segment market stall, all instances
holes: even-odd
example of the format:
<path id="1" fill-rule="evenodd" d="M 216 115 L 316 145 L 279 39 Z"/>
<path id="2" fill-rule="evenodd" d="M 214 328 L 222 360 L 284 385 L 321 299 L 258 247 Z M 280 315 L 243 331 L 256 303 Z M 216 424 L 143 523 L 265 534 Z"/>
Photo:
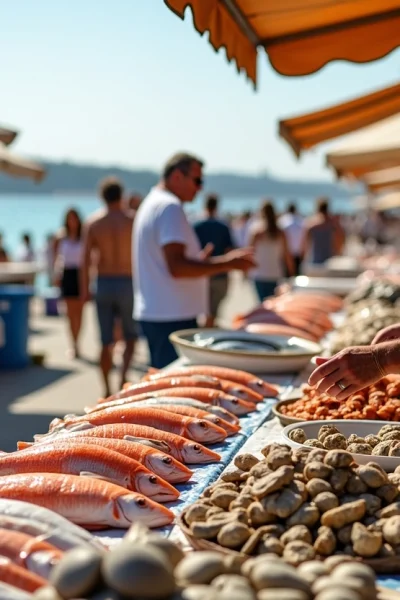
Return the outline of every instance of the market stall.
<path id="1" fill-rule="evenodd" d="M 130 582 L 123 596 L 137 598 L 134 564 L 141 560 L 155 561 L 140 544 L 148 544 L 143 526 L 158 530 L 169 553 L 174 552 L 171 543 L 179 543 L 176 565 L 187 551 L 203 561 L 200 550 L 211 550 L 218 564 L 232 564 L 226 573 L 223 566 L 218 573 L 244 576 L 247 562 L 271 560 L 270 553 L 276 553 L 273 572 L 293 568 L 308 570 L 316 561 L 326 578 L 341 562 L 350 560 L 353 569 L 371 565 L 378 574 L 378 585 L 400 591 L 399 464 L 400 379 L 381 381 L 377 390 L 367 391 L 348 421 L 350 404 L 343 402 L 343 410 L 329 398 L 320 397 L 315 389 L 303 388 L 312 369 L 310 358 L 338 346 L 337 332 L 357 310 L 365 311 L 368 298 L 371 305 L 395 308 L 400 288 L 395 281 L 365 279 L 345 301 L 327 292 L 290 291 L 268 299 L 251 313 L 237 316 L 232 330 L 187 330 L 171 336 L 182 357 L 163 371 L 149 373 L 140 383 L 128 385 L 117 394 L 85 409 L 84 415 L 68 415 L 49 424 L 49 432 L 19 443 L 17 452 L 0 456 L 0 529 L 32 537 L 39 536 L 49 555 L 38 565 L 31 550 L 24 570 L 47 580 L 60 592 L 66 583 L 76 579 L 77 587 L 61 594 L 61 598 L 98 598 L 88 592 L 105 585 L 121 593 L 119 578 L 105 566 L 111 561 Z M 248 596 L 249 600 L 270 600 L 276 581 L 257 583 L 250 578 Z M 72 578 L 80 558 L 94 565 L 93 579 Z M 147 578 L 140 597 L 170 598 L 168 586 L 160 596 L 158 587 Z M 304 599 L 330 600 L 321 593 L 308 589 Z M 380 454 L 371 444 L 368 451 L 350 446 L 361 443 L 361 433 L 366 447 L 374 437 Z M 9 539 L 0 540 L 0 553 L 11 552 Z M 84 543 L 87 549 L 64 556 L 64 551 Z M 337 445 L 322 439 L 324 424 Z M 344 426 L 359 432 L 355 440 L 342 430 Z M 172 587 L 195 583 L 178 577 Z M 356 589 L 345 600 L 363 600 Z M 379 592 L 381 598 L 397 597 L 394 591 Z M 43 594 L 37 581 L 37 598 L 59 598 Z M 370 585 L 375 586 L 373 571 L 367 571 Z M 109 575 L 98 576 L 100 562 Z M 196 583 L 208 585 L 214 578 L 201 580 Z M 26 520 L 30 509 L 35 523 Z M 136 526 L 126 537 L 126 530 L 136 522 Z M 134 552 L 138 544 L 141 549 L 141 558 Z M 110 593 L 99 598 L 120 598 Z"/>

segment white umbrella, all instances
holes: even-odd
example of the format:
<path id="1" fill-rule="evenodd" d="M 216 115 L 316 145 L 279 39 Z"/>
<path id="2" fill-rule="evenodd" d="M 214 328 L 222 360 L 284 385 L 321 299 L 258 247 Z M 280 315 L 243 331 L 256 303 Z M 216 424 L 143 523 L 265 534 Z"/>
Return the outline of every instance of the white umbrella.
<path id="1" fill-rule="evenodd" d="M 15 177 L 25 177 L 33 179 L 36 182 L 40 182 L 46 174 L 45 169 L 40 165 L 13 154 L 7 149 L 4 143 L 0 143 L 0 171 Z"/>

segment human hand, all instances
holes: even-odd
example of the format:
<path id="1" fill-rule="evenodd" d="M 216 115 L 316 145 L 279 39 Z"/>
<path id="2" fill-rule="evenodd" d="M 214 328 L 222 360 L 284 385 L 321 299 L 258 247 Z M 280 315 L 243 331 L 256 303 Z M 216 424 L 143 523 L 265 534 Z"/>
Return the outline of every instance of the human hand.
<path id="1" fill-rule="evenodd" d="M 400 340 L 400 324 L 394 324 L 383 329 L 377 333 L 372 342 L 372 345 L 375 345 L 384 342 L 395 340 Z"/>
<path id="2" fill-rule="evenodd" d="M 230 268 L 230 269 L 243 271 L 245 272 L 257 266 L 257 264 L 254 259 L 254 250 L 247 248 L 233 250 L 226 254 L 226 261 Z"/>
<path id="3" fill-rule="evenodd" d="M 81 295 L 81 300 L 83 304 L 84 304 L 91 301 L 92 299 L 92 295 L 89 289 L 85 290 L 84 291 Z"/>
<path id="4" fill-rule="evenodd" d="M 214 250 L 214 244 L 211 243 L 207 243 L 205 247 L 202 250 L 200 254 L 200 259 L 203 260 L 207 260 L 212 254 Z"/>
<path id="5" fill-rule="evenodd" d="M 319 365 L 310 376 L 308 381 L 309 385 L 317 386 L 318 390 L 326 393 L 340 400 L 344 400 L 352 394 L 376 382 L 386 375 L 386 374 L 380 363 L 379 348 L 371 346 L 356 346 L 344 349 L 331 358 L 326 361 L 320 358 L 316 361 Z"/>

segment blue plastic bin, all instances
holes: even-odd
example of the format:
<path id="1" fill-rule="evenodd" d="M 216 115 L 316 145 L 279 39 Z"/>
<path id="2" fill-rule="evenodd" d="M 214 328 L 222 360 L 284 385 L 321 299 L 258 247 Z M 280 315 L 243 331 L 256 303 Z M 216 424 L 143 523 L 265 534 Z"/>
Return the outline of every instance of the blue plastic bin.
<path id="1" fill-rule="evenodd" d="M 0 369 L 12 369 L 25 367 L 31 362 L 27 351 L 29 326 L 29 300 L 34 294 L 34 290 L 32 287 L 23 285 L 0 285 L 0 319 L 1 337 L 2 344 L 0 348 Z"/>
<path id="2" fill-rule="evenodd" d="M 49 287 L 44 291 L 42 296 L 44 301 L 45 315 L 50 317 L 54 317 L 59 316 L 58 303 L 60 296 L 60 291 L 58 287 Z"/>

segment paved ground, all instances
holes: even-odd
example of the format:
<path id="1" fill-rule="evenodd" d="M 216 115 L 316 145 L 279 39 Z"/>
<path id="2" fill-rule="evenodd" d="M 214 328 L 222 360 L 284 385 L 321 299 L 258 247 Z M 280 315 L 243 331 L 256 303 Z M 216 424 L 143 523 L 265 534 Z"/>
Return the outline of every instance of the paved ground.
<path id="1" fill-rule="evenodd" d="M 31 352 L 45 354 L 44 366 L 33 366 L 23 370 L 10 372 L 0 371 L 0 448 L 9 451 L 15 449 L 16 440 L 31 440 L 33 434 L 47 431 L 49 422 L 53 417 L 82 411 L 83 407 L 95 401 L 101 394 L 101 384 L 97 367 L 98 343 L 96 324 L 93 306 L 88 305 L 85 310 L 82 340 L 82 351 L 83 359 L 74 362 L 66 357 L 66 325 L 62 317 L 43 317 L 43 303 L 39 300 L 35 300 L 32 307 L 30 346 Z M 232 280 L 229 296 L 222 306 L 221 315 L 221 324 L 229 325 L 234 315 L 247 310 L 256 303 L 256 299 L 253 290 L 248 282 L 244 282 L 239 275 L 235 275 Z M 147 370 L 147 349 L 144 343 L 139 342 L 129 378 L 136 380 Z M 113 375 L 113 387 L 117 386 L 118 377 L 116 371 Z M 117 354 L 114 361 L 118 364 L 119 358 Z"/>

